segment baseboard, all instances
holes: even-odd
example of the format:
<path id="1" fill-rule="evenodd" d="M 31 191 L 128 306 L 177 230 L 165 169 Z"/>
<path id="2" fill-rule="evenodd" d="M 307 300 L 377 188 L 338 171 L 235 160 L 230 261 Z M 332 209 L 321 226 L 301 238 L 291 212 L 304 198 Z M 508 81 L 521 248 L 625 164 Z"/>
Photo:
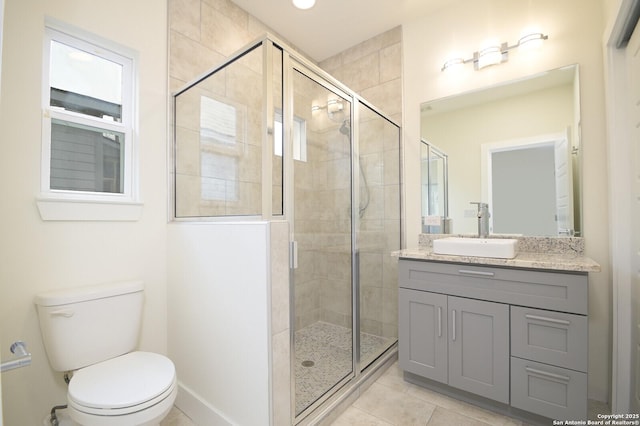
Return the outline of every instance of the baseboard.
<path id="1" fill-rule="evenodd" d="M 206 402 L 194 392 L 190 389 L 182 384 L 178 382 L 178 393 L 176 398 L 175 405 L 196 424 L 200 425 L 223 426 L 231 426 L 233 423 L 212 406 Z"/>

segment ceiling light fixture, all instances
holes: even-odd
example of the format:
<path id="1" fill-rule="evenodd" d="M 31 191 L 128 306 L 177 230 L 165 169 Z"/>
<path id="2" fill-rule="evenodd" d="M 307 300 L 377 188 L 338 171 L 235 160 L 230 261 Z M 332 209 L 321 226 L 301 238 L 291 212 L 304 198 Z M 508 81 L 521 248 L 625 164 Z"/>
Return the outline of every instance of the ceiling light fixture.
<path id="1" fill-rule="evenodd" d="M 292 0 L 294 6 L 299 9 L 304 10 L 312 8 L 315 4 L 315 0 Z"/>
<path id="2" fill-rule="evenodd" d="M 510 50 L 517 48 L 524 50 L 528 50 L 540 47 L 544 40 L 548 40 L 548 36 L 541 33 L 529 33 L 520 38 L 517 44 L 511 45 L 505 42 L 500 45 L 494 45 L 480 49 L 472 54 L 472 58 L 464 59 L 461 57 L 457 57 L 447 60 L 442 67 L 440 71 L 448 71 L 459 68 L 464 64 L 473 63 L 475 70 L 479 70 L 491 65 L 499 64 L 508 61 L 509 57 L 508 55 Z"/>

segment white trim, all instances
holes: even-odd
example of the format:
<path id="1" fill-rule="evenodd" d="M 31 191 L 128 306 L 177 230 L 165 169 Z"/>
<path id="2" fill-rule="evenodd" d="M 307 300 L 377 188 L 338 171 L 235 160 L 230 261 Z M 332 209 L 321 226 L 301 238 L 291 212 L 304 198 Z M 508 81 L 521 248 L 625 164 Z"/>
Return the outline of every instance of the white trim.
<path id="1" fill-rule="evenodd" d="M 616 219 L 609 222 L 610 238 L 610 261 L 612 273 L 612 323 L 612 364 L 611 409 L 613 413 L 629 413 L 631 397 L 631 378 L 629 373 L 631 364 L 631 348 L 629 336 L 631 335 L 631 277 L 630 228 L 632 224 L 630 200 L 631 189 L 630 144 L 627 128 L 627 117 L 625 112 L 628 94 L 625 51 L 615 47 L 621 24 L 625 19 L 633 0 L 622 0 L 613 26 L 606 31 L 604 41 L 606 109 L 607 113 L 607 128 L 609 180 L 609 217 Z"/>
<path id="2" fill-rule="evenodd" d="M 49 221 L 136 221 L 141 218 L 143 205 L 142 203 L 132 202 L 117 202 L 97 200 L 77 200 L 50 198 L 37 198 L 36 203 L 42 220 Z"/>
<path id="3" fill-rule="evenodd" d="M 142 204 L 139 201 L 139 171 L 138 150 L 136 88 L 136 73 L 137 53 L 131 49 L 47 17 L 45 21 L 45 35 L 43 44 L 42 126 L 41 177 L 40 196 L 37 200 L 38 207 L 43 220 L 138 220 Z M 122 172 L 122 193 L 94 192 L 55 190 L 50 188 L 51 156 L 51 124 L 54 119 L 124 134 Z M 50 58 L 50 45 L 53 40 L 83 50 L 116 63 L 122 66 L 122 107 L 121 122 L 117 122 L 50 107 L 50 84 L 49 80 Z M 96 206 L 101 206 L 102 212 L 97 212 Z"/>

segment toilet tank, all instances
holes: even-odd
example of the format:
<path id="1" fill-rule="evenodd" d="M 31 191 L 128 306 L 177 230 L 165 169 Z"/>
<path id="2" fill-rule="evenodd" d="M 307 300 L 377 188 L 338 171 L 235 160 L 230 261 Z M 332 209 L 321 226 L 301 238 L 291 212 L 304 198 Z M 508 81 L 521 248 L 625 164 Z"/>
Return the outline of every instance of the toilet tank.
<path id="1" fill-rule="evenodd" d="M 137 347 L 141 323 L 144 294 L 144 286 L 142 281 L 121 282 L 72 288 L 48 292 L 36 295 L 35 299 L 43 341 L 51 367 L 57 371 L 67 371 L 74 370 L 130 352 Z"/>

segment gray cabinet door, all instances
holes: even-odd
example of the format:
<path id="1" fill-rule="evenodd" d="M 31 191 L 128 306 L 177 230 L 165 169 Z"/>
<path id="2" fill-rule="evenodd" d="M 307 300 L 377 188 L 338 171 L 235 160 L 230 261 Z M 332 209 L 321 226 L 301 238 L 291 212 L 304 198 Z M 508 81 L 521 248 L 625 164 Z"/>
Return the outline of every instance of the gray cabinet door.
<path id="1" fill-rule="evenodd" d="M 449 296 L 448 301 L 449 339 L 449 385 L 476 394 L 504 403 L 509 403 L 509 305 L 503 304 Z"/>
<path id="2" fill-rule="evenodd" d="M 404 370 L 440 382 L 447 383 L 447 295 L 399 288 L 399 365 Z"/>

